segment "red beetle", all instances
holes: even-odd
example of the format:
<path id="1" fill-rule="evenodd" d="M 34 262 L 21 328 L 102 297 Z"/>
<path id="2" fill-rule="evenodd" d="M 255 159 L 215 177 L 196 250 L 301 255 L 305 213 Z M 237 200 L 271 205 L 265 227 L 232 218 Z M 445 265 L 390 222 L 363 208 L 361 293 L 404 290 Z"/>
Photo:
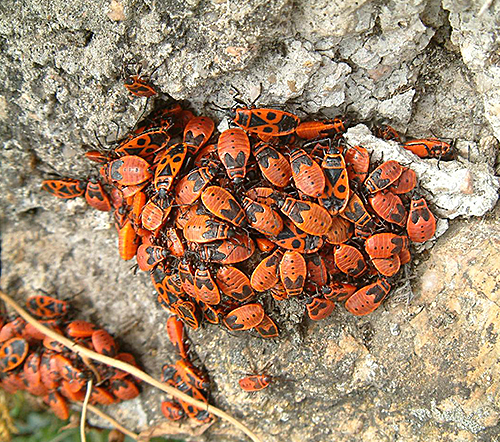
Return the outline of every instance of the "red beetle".
<path id="1" fill-rule="evenodd" d="M 161 410 L 163 414 L 166 418 L 170 420 L 175 421 L 185 418 L 185 413 L 182 407 L 176 403 L 169 401 L 163 401 L 161 404 Z"/>
<path id="2" fill-rule="evenodd" d="M 264 318 L 265 313 L 261 304 L 255 303 L 247 304 L 232 310 L 225 317 L 223 321 L 227 328 L 233 331 L 240 331 L 249 329 L 257 326 Z"/>
<path id="3" fill-rule="evenodd" d="M 257 134 L 280 136 L 289 134 L 295 131 L 300 121 L 299 117 L 291 113 L 275 109 L 261 108 L 245 108 L 237 107 L 230 113 L 234 123 L 249 132 Z"/>
<path id="4" fill-rule="evenodd" d="M 112 161 L 107 166 L 107 176 L 109 180 L 115 182 L 124 186 L 137 185 L 149 180 L 152 176 L 152 175 L 149 169 L 149 163 L 141 157 L 135 156 L 125 156 Z"/>
<path id="5" fill-rule="evenodd" d="M 253 374 L 255 375 L 250 375 L 243 378 L 238 381 L 241 388 L 245 391 L 249 392 L 258 391 L 268 387 L 273 379 L 270 375 L 266 374 Z"/>
<path id="6" fill-rule="evenodd" d="M 292 176 L 296 186 L 300 191 L 309 196 L 318 198 L 323 194 L 325 187 L 325 176 L 321 167 L 302 149 L 296 149 L 292 150 L 291 155 L 290 162 L 292 170 Z"/>
<path id="7" fill-rule="evenodd" d="M 245 273 L 233 266 L 222 266 L 217 270 L 216 279 L 217 285 L 224 294 L 238 301 L 243 302 L 251 298 L 254 294 L 249 278 L 247 277 Z"/>
<path id="8" fill-rule="evenodd" d="M 59 198 L 64 199 L 68 199 L 75 198 L 84 194 L 86 186 L 86 183 L 83 181 L 75 179 L 59 179 L 55 180 L 44 180 L 42 183 L 42 189 L 50 193 Z"/>
<path id="9" fill-rule="evenodd" d="M 389 292 L 391 287 L 387 281 L 383 278 L 376 281 L 376 282 L 365 286 L 358 290 L 346 301 L 345 306 L 349 312 L 355 315 L 360 316 L 368 314 L 374 311 L 382 302 Z"/>
<path id="10" fill-rule="evenodd" d="M 306 308 L 310 319 L 315 320 L 320 320 L 325 318 L 329 316 L 333 311 L 335 307 L 335 303 L 331 300 L 317 297 L 306 299 Z"/>
<path id="11" fill-rule="evenodd" d="M 299 252 L 293 251 L 286 251 L 282 258 L 279 266 L 280 278 L 289 296 L 296 296 L 302 293 L 307 275 L 307 267 L 305 259 Z"/>
<path id="12" fill-rule="evenodd" d="M 289 184 L 292 174 L 291 167 L 285 156 L 268 144 L 261 142 L 254 147 L 253 152 L 262 173 L 267 180 L 277 187 L 284 188 Z"/>
<path id="13" fill-rule="evenodd" d="M 174 315 L 168 318 L 166 325 L 167 336 L 177 352 L 179 353 L 180 357 L 184 359 L 188 359 L 189 344 L 187 338 L 183 322 Z"/>
<path id="14" fill-rule="evenodd" d="M 254 327 L 261 337 L 266 338 L 273 338 L 278 336 L 279 332 L 277 326 L 271 318 L 265 314 L 262 320 L 258 325 Z"/>
<path id="15" fill-rule="evenodd" d="M 436 219 L 428 207 L 424 198 L 412 198 L 407 224 L 407 230 L 410 240 L 420 243 L 429 240 L 434 234 L 436 230 Z"/>
<path id="16" fill-rule="evenodd" d="M 364 185 L 369 192 L 373 193 L 377 192 L 386 188 L 396 181 L 401 175 L 403 171 L 403 167 L 396 160 L 390 160 L 383 163 L 374 170 L 368 177 L 364 183 Z"/>
<path id="17" fill-rule="evenodd" d="M 231 128 L 224 131 L 219 137 L 217 150 L 220 159 L 225 168 L 230 179 L 235 183 L 242 182 L 246 174 L 246 166 L 251 153 L 249 137 L 242 129 L 236 128 Z"/>

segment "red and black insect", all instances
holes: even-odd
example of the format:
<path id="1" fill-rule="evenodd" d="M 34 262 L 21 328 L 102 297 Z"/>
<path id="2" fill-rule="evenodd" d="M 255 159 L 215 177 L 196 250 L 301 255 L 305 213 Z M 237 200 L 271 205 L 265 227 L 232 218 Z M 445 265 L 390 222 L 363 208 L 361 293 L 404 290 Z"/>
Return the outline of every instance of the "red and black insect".
<path id="1" fill-rule="evenodd" d="M 332 221 L 331 217 L 326 209 L 315 203 L 297 200 L 291 197 L 287 197 L 280 208 L 283 213 L 288 216 L 293 223 L 304 232 L 311 235 L 325 235 L 330 229 Z"/>
<path id="2" fill-rule="evenodd" d="M 267 143 L 260 142 L 253 148 L 253 152 L 261 171 L 265 178 L 275 186 L 280 188 L 284 188 L 289 184 L 292 174 L 292 170 L 290 164 L 284 155 Z"/>
<path id="3" fill-rule="evenodd" d="M 366 315 L 374 311 L 382 302 L 389 292 L 391 287 L 387 280 L 382 278 L 371 284 L 365 286 L 358 290 L 351 296 L 347 300 L 345 304 L 346 309 L 351 313 L 358 316 Z"/>
<path id="4" fill-rule="evenodd" d="M 354 182 L 358 184 L 362 184 L 365 180 L 368 175 L 369 168 L 370 164 L 370 157 L 368 151 L 364 147 L 358 146 L 352 146 L 344 151 L 344 157 L 349 180 Z"/>
<path id="5" fill-rule="evenodd" d="M 353 224 L 346 219 L 340 216 L 332 216 L 332 221 L 331 226 L 329 230 L 325 235 L 325 239 L 328 243 L 337 245 L 342 244 L 349 240 L 353 236 L 354 232 Z"/>
<path id="6" fill-rule="evenodd" d="M 388 258 L 399 253 L 404 249 L 408 249 L 408 237 L 390 233 L 381 233 L 370 236 L 365 243 L 365 249 L 367 253 L 372 259 L 377 258 Z"/>
<path id="7" fill-rule="evenodd" d="M 146 271 L 151 269 L 161 262 L 167 257 L 167 253 L 165 248 L 161 246 L 148 245 L 144 244 L 139 246 L 137 250 L 137 262 L 141 270 Z"/>
<path id="8" fill-rule="evenodd" d="M 400 269 L 401 263 L 399 255 L 394 255 L 388 258 L 376 258 L 372 259 L 372 263 L 379 274 L 388 277 L 394 276 Z"/>
<path id="9" fill-rule="evenodd" d="M 436 230 L 436 219 L 428 207 L 424 198 L 415 197 L 411 202 L 407 225 L 407 230 L 409 238 L 414 242 L 420 243 L 429 240 L 434 234 Z"/>
<path id="10" fill-rule="evenodd" d="M 252 304 L 247 304 L 230 311 L 225 317 L 223 321 L 227 328 L 233 331 L 242 331 L 258 326 L 263 319 L 265 314 L 262 305 L 257 303 L 250 303 Z"/>
<path id="11" fill-rule="evenodd" d="M 129 400 L 134 398 L 139 395 L 139 390 L 135 383 L 129 379 L 125 378 L 123 379 L 113 379 L 110 383 L 110 387 L 111 393 L 119 399 L 124 400 Z"/>
<path id="12" fill-rule="evenodd" d="M 245 227 L 246 223 L 246 218 L 245 213 L 241 206 L 230 192 L 218 186 L 210 186 L 205 189 L 201 195 L 201 199 L 205 207 L 216 216 L 239 227 Z"/>
<path id="13" fill-rule="evenodd" d="M 136 254 L 139 243 L 138 238 L 131 222 L 127 220 L 122 228 L 120 228 L 118 238 L 118 246 L 120 257 L 124 260 L 129 260 L 133 258 Z"/>
<path id="14" fill-rule="evenodd" d="M 91 338 L 93 346 L 96 352 L 111 357 L 115 357 L 117 353 L 118 349 L 117 345 L 115 341 L 111 335 L 105 330 L 101 329 L 93 332 Z"/>
<path id="15" fill-rule="evenodd" d="M 102 185 L 99 181 L 90 179 L 87 185 L 85 194 L 85 198 L 88 204 L 97 210 L 102 211 L 111 211 L 111 203 L 109 197 L 105 191 Z"/>
<path id="16" fill-rule="evenodd" d="M 314 291 L 318 287 L 322 287 L 327 284 L 329 271 L 325 260 L 321 255 L 317 254 L 305 255 L 307 270 L 306 288 Z"/>
<path id="17" fill-rule="evenodd" d="M 333 282 L 321 288 L 321 293 L 326 299 L 338 301 L 343 301 L 347 299 L 355 293 L 357 289 L 355 285 L 339 282 Z"/>
<path id="18" fill-rule="evenodd" d="M 202 147 L 207 143 L 214 131 L 215 125 L 214 121 L 208 117 L 202 116 L 200 117 L 195 117 L 190 119 L 185 126 L 184 131 L 183 141 L 187 146 L 189 153 L 193 156 Z"/>
<path id="19" fill-rule="evenodd" d="M 393 193 L 398 195 L 402 194 L 406 194 L 415 188 L 417 184 L 417 178 L 416 174 L 412 169 L 408 168 L 403 168 L 403 171 L 401 175 L 388 189 Z"/>
<path id="20" fill-rule="evenodd" d="M 374 193 L 382 190 L 386 188 L 398 179 L 401 175 L 403 171 L 403 167 L 395 160 L 390 160 L 383 163 L 374 170 L 368 177 L 364 183 L 364 185 L 369 192 Z"/>
<path id="21" fill-rule="evenodd" d="M 127 138 L 119 144 L 119 146 L 115 149 L 115 153 L 119 156 L 128 156 L 132 155 L 147 159 L 152 157 L 156 153 L 165 148 L 170 140 L 170 136 L 168 133 L 168 127 L 162 126 L 164 127 L 156 127 L 145 131 L 137 135 Z"/>
<path id="22" fill-rule="evenodd" d="M 42 189 L 61 199 L 69 199 L 78 197 L 83 195 L 85 191 L 86 187 L 86 182 L 81 180 L 73 179 L 57 179 L 55 180 L 44 180 L 42 183 Z"/>
<path id="23" fill-rule="evenodd" d="M 29 297 L 26 302 L 26 307 L 29 312 L 35 316 L 42 319 L 51 319 L 64 317 L 68 313 L 69 309 L 68 303 L 65 301 L 59 300 L 47 295 L 35 295 Z"/>
<path id="24" fill-rule="evenodd" d="M 254 374 L 245 377 L 239 380 L 238 382 L 241 388 L 245 391 L 250 392 L 259 391 L 269 386 L 273 379 L 270 375 L 266 374 Z"/>
<path id="25" fill-rule="evenodd" d="M 201 310 L 197 304 L 193 302 L 184 300 L 179 300 L 172 306 L 175 310 L 175 311 L 179 316 L 182 321 L 189 326 L 194 330 L 198 329 L 201 323 L 203 315 Z"/>
<path id="26" fill-rule="evenodd" d="M 154 180 L 154 186 L 157 191 L 163 190 L 164 192 L 168 191 L 172 187 L 174 180 L 181 169 L 188 151 L 188 146 L 184 143 L 178 143 L 167 148 L 164 153 L 160 157 L 155 171 Z"/>
<path id="27" fill-rule="evenodd" d="M 301 122 L 297 127 L 296 134 L 301 138 L 307 140 L 312 140 L 320 138 L 329 137 L 333 136 L 337 134 L 344 133 L 347 129 L 347 120 L 340 117 L 336 117 L 331 120 L 325 120 Z"/>
<path id="28" fill-rule="evenodd" d="M 381 191 L 383 192 L 378 192 L 374 195 L 368 198 L 370 204 L 377 215 L 384 220 L 388 222 L 403 226 L 406 222 L 407 213 L 402 201 L 398 196 L 390 191 Z"/>
<path id="29" fill-rule="evenodd" d="M 441 141 L 436 138 L 429 138 L 427 139 L 420 139 L 408 141 L 402 144 L 405 149 L 409 150 L 421 158 L 436 158 L 442 160 L 450 160 L 454 159 L 454 153 L 452 144 Z"/>
<path id="30" fill-rule="evenodd" d="M 289 296 L 296 296 L 302 293 L 307 275 L 307 267 L 305 259 L 299 252 L 293 251 L 286 251 L 282 258 L 279 266 L 280 278 L 286 291 Z"/>
<path id="31" fill-rule="evenodd" d="M 142 65 L 138 65 L 137 72 L 134 76 L 125 68 L 122 74 L 124 78 L 124 87 L 132 94 L 136 96 L 143 97 L 150 97 L 158 94 L 155 88 L 149 81 L 149 77 L 141 76 L 140 73 Z"/>
<path id="32" fill-rule="evenodd" d="M 222 266 L 217 270 L 216 279 L 217 285 L 224 294 L 240 302 L 244 302 L 251 298 L 254 294 L 250 281 L 244 272 L 233 266 Z"/>
<path id="33" fill-rule="evenodd" d="M 183 257 L 183 259 L 179 261 L 178 268 L 178 272 L 181 283 L 182 288 L 186 294 L 193 298 L 196 298 L 196 295 L 194 285 L 194 272 L 191 265 L 187 259 Z"/>
<path id="34" fill-rule="evenodd" d="M 177 352 L 182 359 L 188 359 L 189 355 L 189 344 L 185 330 L 183 322 L 174 315 L 168 318 L 166 325 L 167 336 Z"/>
<path id="35" fill-rule="evenodd" d="M 69 418 L 69 410 L 68 405 L 66 401 L 59 393 L 55 391 L 51 391 L 44 399 L 48 404 L 51 408 L 55 415 L 60 419 L 65 420 Z"/>
<path id="36" fill-rule="evenodd" d="M 199 243 L 207 243 L 222 239 L 228 238 L 235 234 L 231 227 L 231 226 L 224 222 L 213 218 L 212 216 L 206 215 L 196 215 L 191 217 L 184 227 L 183 231 L 185 239 L 188 241 Z"/>
<path id="37" fill-rule="evenodd" d="M 366 209 L 361 199 L 355 192 L 352 192 L 346 207 L 342 213 L 340 213 L 340 216 L 360 227 L 364 227 L 369 225 L 372 219 L 372 218 Z"/>
<path id="38" fill-rule="evenodd" d="M 393 140 L 399 143 L 401 143 L 401 137 L 397 131 L 392 127 L 388 125 L 384 125 L 376 126 L 374 128 L 374 133 L 376 137 L 386 140 Z"/>
<path id="39" fill-rule="evenodd" d="M 364 258 L 362 254 L 359 250 L 352 246 L 344 244 L 340 244 L 342 245 L 337 246 L 334 252 L 334 256 L 335 264 L 340 271 L 349 275 L 356 278 L 363 274 L 366 270 L 366 263 Z"/>
<path id="40" fill-rule="evenodd" d="M 259 324 L 254 327 L 261 337 L 266 338 L 273 338 L 278 336 L 279 332 L 277 327 L 270 317 L 265 314 L 262 320 Z"/>
<path id="41" fill-rule="evenodd" d="M 15 337 L 6 341 L 0 348 L 0 371 L 5 372 L 9 371 L 17 367 L 23 363 L 28 353 L 29 347 L 28 342 L 24 339 L 19 337 Z"/>
<path id="42" fill-rule="evenodd" d="M 251 276 L 250 282 L 253 289 L 262 292 L 270 289 L 275 286 L 279 279 L 279 275 L 278 272 L 280 263 L 284 253 L 280 249 L 276 249 L 272 254 L 261 261 L 255 268 Z"/>
<path id="43" fill-rule="evenodd" d="M 137 185 L 149 180 L 152 176 L 149 168 L 150 166 L 148 162 L 139 156 L 134 156 L 125 156 L 118 159 L 114 160 L 107 164 L 106 169 L 109 180 L 125 186 Z"/>
<path id="44" fill-rule="evenodd" d="M 309 318 L 313 320 L 320 320 L 325 318 L 329 316 L 333 311 L 335 307 L 335 303 L 331 300 L 319 297 L 314 297 L 306 299 L 306 307 Z"/>
<path id="45" fill-rule="evenodd" d="M 218 305 L 221 299 L 219 288 L 212 277 L 210 271 L 204 264 L 200 264 L 200 266 L 196 269 L 194 279 L 194 285 L 196 297 L 200 300 L 206 304 L 211 305 Z"/>
<path id="46" fill-rule="evenodd" d="M 251 153 L 249 137 L 242 129 L 236 128 L 230 128 L 221 133 L 219 137 L 217 149 L 219 157 L 226 170 L 229 177 L 234 183 L 238 183 L 242 182 L 246 174 L 246 166 Z"/>
<path id="47" fill-rule="evenodd" d="M 81 320 L 74 320 L 67 325 L 65 330 L 65 334 L 70 337 L 75 338 L 86 338 L 91 337 L 93 333 L 97 330 L 97 327 L 93 324 L 89 322 Z"/>
<path id="48" fill-rule="evenodd" d="M 235 235 L 224 240 L 219 240 L 206 244 L 200 245 L 198 250 L 203 260 L 223 264 L 232 264 L 244 261 L 251 257 L 255 251 L 255 243 L 247 234 L 236 234 Z"/>
<path id="49" fill-rule="evenodd" d="M 322 162 L 322 166 L 326 179 L 324 193 L 318 198 L 318 202 L 328 210 L 330 214 L 335 215 L 344 210 L 349 200 L 349 182 L 348 175 L 344 158 L 339 150 L 332 145 L 328 150 Z"/>
<path id="50" fill-rule="evenodd" d="M 323 194 L 325 187 L 325 176 L 322 169 L 319 164 L 314 161 L 305 150 L 296 148 L 291 153 L 290 161 L 294 183 L 299 190 L 308 196 L 318 198 Z"/>
<path id="51" fill-rule="evenodd" d="M 196 367 L 188 360 L 183 359 L 176 362 L 175 367 L 177 372 L 185 383 L 192 387 L 197 389 L 206 390 L 210 387 L 210 383 L 206 375 L 200 370 Z"/>
<path id="52" fill-rule="evenodd" d="M 267 205 L 255 201 L 245 196 L 242 202 L 244 211 L 245 211 L 249 226 L 261 233 L 268 236 L 275 236 L 279 234 L 283 228 L 283 221 L 277 212 Z"/>
<path id="53" fill-rule="evenodd" d="M 179 180 L 175 188 L 175 198 L 176 204 L 183 205 L 191 205 L 199 198 L 204 190 L 215 176 L 216 170 L 214 167 L 207 166 L 205 167 L 200 167 L 193 170 Z"/>
<path id="54" fill-rule="evenodd" d="M 230 116 L 236 124 L 246 131 L 257 134 L 279 136 L 290 134 L 295 131 L 300 121 L 299 117 L 291 113 L 275 109 L 261 108 L 247 108 L 237 107 L 232 111 Z"/>
<path id="55" fill-rule="evenodd" d="M 161 410 L 163 414 L 166 418 L 170 420 L 175 421 L 185 418 L 185 413 L 182 407 L 176 403 L 169 401 L 163 401 L 161 404 Z"/>
<path id="56" fill-rule="evenodd" d="M 315 253 L 323 246 L 323 240 L 321 236 L 319 236 L 308 234 L 296 226 L 288 217 L 283 220 L 283 229 L 276 237 L 270 237 L 270 240 L 278 246 L 288 250 L 304 253 Z"/>

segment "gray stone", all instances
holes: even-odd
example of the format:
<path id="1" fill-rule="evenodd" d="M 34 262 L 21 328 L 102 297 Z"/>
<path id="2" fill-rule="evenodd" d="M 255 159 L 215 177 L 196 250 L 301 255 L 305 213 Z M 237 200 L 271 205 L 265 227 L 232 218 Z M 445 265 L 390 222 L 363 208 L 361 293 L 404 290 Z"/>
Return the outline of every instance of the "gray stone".
<path id="1" fill-rule="evenodd" d="M 339 306 L 330 318 L 314 324 L 305 317 L 303 304 L 297 300 L 275 302 L 266 297 L 267 310 L 279 324 L 281 339 L 267 342 L 248 333 L 234 336 L 213 326 L 188 333 L 213 382 L 211 402 L 243 420 L 267 442 L 283 440 L 300 441 L 455 441 L 496 440 L 499 426 L 498 305 L 498 209 L 489 215 L 498 198 L 500 108 L 497 31 L 500 4 L 495 2 L 479 17 L 482 2 L 422 0 L 376 2 L 358 1 L 289 2 L 281 0 L 129 2 L 104 2 L 32 0 L 26 4 L 5 0 L 0 5 L 0 135 L 1 139 L 0 222 L 2 237 L 2 288 L 20 301 L 41 288 L 71 300 L 81 318 L 93 320 L 117 336 L 124 347 L 137 355 L 144 369 L 158 379 L 162 364 L 176 360 L 164 333 L 165 314 L 157 305 L 149 276 L 118 257 L 116 232 L 109 215 L 92 210 L 82 199 L 62 201 L 40 191 L 40 182 L 52 173 L 84 179 L 98 170 L 83 158 L 83 152 L 98 144 L 93 133 L 115 140 L 118 124 L 121 137 L 134 126 L 144 109 L 146 100 L 130 96 L 124 89 L 121 74 L 124 65 L 142 64 L 159 90 L 180 100 L 188 100 L 195 112 L 206 113 L 220 121 L 227 115 L 209 103 L 231 108 L 236 87 L 245 101 L 262 105 L 287 105 L 301 115 L 315 113 L 329 117 L 347 112 L 358 122 L 386 121 L 406 136 L 456 139 L 458 158 L 454 161 L 422 160 L 393 143 L 374 138 L 363 124 L 349 130 L 347 138 L 372 150 L 373 160 L 396 159 L 416 170 L 424 194 L 439 217 L 436 238 L 422 245 L 405 282 L 395 289 L 381 307 L 369 317 L 355 318 Z M 161 422 L 160 403 L 167 396 L 145 385 L 140 398 L 106 410 L 136 432 Z M 265 390 L 251 395 L 240 390 L 236 381 L 254 367 L 261 371 L 269 361 L 275 381 Z M 241 441 L 242 434 L 224 422 L 217 422 L 201 437 L 186 425 L 185 440 Z"/>

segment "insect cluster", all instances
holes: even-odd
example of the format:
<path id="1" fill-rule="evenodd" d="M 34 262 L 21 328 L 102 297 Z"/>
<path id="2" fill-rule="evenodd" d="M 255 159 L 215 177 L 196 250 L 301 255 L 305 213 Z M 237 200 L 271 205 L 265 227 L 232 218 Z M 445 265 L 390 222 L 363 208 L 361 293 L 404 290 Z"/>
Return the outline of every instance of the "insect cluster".
<path id="1" fill-rule="evenodd" d="M 179 357 L 175 364 L 165 364 L 162 368 L 162 382 L 166 382 L 179 390 L 200 401 L 207 402 L 209 391 L 210 383 L 206 372 L 195 366 L 189 357 L 190 353 L 190 345 L 184 327 L 184 323 L 174 315 L 167 320 L 166 328 L 169 339 L 173 345 Z M 174 420 L 180 420 L 187 416 L 201 423 L 209 423 L 215 418 L 206 410 L 198 408 L 177 398 L 162 402 L 161 407 L 162 412 L 167 419 Z"/>
<path id="2" fill-rule="evenodd" d="M 42 188 L 63 199 L 84 195 L 88 203 L 99 210 L 113 210 L 119 241 L 119 254 L 125 261 L 136 257 L 139 269 L 150 272 L 161 306 L 195 329 L 204 321 L 223 325 L 232 331 L 255 329 L 264 339 L 278 336 L 277 324 L 265 313 L 263 301 L 268 294 L 279 302 L 291 297 L 303 300 L 304 308 L 311 320 L 320 320 L 331 314 L 337 301 L 345 302 L 346 309 L 355 315 L 367 315 L 379 306 L 397 280 L 400 268 L 411 260 L 410 242 L 425 242 L 434 235 L 436 222 L 424 199 L 415 190 L 418 181 L 415 172 L 393 160 L 372 164 L 368 151 L 363 146 L 350 146 L 343 137 L 348 125 L 345 118 L 304 121 L 294 114 L 276 109 L 236 107 L 230 113 L 233 126 L 216 136 L 214 120 L 206 116 L 195 116 L 178 102 L 158 100 L 154 111 L 137 125 L 135 129 L 109 150 L 87 152 L 86 157 L 100 164 L 100 180 L 45 180 Z M 434 139 L 410 141 L 401 145 L 424 157 L 448 159 L 452 150 L 450 144 Z M 400 140 L 397 132 L 387 126 L 376 128 L 376 133 L 383 138 Z"/>
<path id="3" fill-rule="evenodd" d="M 0 386 L 8 392 L 13 394 L 18 390 L 24 390 L 34 395 L 42 397 L 59 419 L 67 419 L 69 415 L 68 401 L 84 401 L 87 382 L 92 377 L 94 381 L 89 403 L 107 405 L 135 398 L 139 393 L 138 387 L 128 373 L 97 362 L 86 363 L 74 352 L 40 332 L 31 324 L 18 316 L 5 323 L 4 315 L 0 315 Z M 135 359 L 132 354 L 119 351 L 118 345 L 109 333 L 93 324 L 85 321 L 68 319 L 70 312 L 68 303 L 45 295 L 35 295 L 26 300 L 26 309 L 44 325 L 78 344 L 102 354 L 136 365 Z"/>

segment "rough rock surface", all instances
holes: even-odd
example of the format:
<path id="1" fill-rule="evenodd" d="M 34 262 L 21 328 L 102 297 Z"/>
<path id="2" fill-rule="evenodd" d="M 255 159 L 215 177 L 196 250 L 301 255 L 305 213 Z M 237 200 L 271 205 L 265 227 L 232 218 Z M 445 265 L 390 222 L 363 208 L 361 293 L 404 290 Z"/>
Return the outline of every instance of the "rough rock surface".
<path id="1" fill-rule="evenodd" d="M 90 318 L 120 337 L 124 347 L 135 352 L 148 372 L 159 377 L 161 364 L 174 360 L 164 332 L 165 315 L 156 304 L 148 275 L 134 272 L 117 256 L 117 238 L 109 216 L 90 209 L 82 199 L 62 202 L 39 190 L 40 181 L 50 173 L 82 178 L 95 168 L 83 160 L 84 145 L 95 144 L 94 131 L 113 140 L 117 122 L 122 134 L 132 127 L 143 110 L 144 100 L 128 96 L 119 77 L 123 64 L 132 60 L 144 62 L 146 74 L 158 66 L 152 80 L 162 91 L 180 99 L 189 99 L 195 109 L 222 118 L 210 105 L 231 106 L 236 86 L 243 99 L 269 105 L 286 103 L 301 114 L 315 112 L 329 116 L 347 111 L 364 123 L 383 119 L 410 137 L 435 136 L 457 139 L 458 162 L 420 161 L 390 143 L 379 143 L 361 125 L 351 130 L 348 136 L 412 163 L 422 180 L 424 190 L 441 217 L 454 218 L 448 231 L 416 263 L 414 277 L 371 316 L 355 319 L 340 306 L 330 318 L 315 324 L 305 318 L 301 307 L 292 301 L 267 306 L 283 332 L 279 341 L 267 342 L 247 334 L 236 337 L 212 326 L 190 335 L 214 382 L 213 403 L 242 419 L 266 441 L 395 441 L 494 441 L 500 431 L 499 362 L 500 313 L 498 251 L 500 240 L 499 210 L 485 215 L 496 202 L 500 123 L 500 77 L 498 47 L 499 2 L 495 2 L 479 17 L 480 2 L 446 0 L 293 2 L 283 0 L 197 1 L 88 1 L 30 0 L 21 7 L 13 0 L 0 3 L 0 132 L 2 140 L 0 192 L 2 247 L 2 288 L 21 300 L 41 287 L 71 300 L 82 316 Z M 137 432 L 161 421 L 159 402 L 165 396 L 145 386 L 141 398 L 107 410 Z M 268 361 L 276 382 L 263 392 L 248 395 L 237 388 L 237 379 L 254 365 L 261 370 Z M 203 437 L 186 435 L 187 440 L 241 441 L 245 437 L 225 423 L 216 423 Z"/>

